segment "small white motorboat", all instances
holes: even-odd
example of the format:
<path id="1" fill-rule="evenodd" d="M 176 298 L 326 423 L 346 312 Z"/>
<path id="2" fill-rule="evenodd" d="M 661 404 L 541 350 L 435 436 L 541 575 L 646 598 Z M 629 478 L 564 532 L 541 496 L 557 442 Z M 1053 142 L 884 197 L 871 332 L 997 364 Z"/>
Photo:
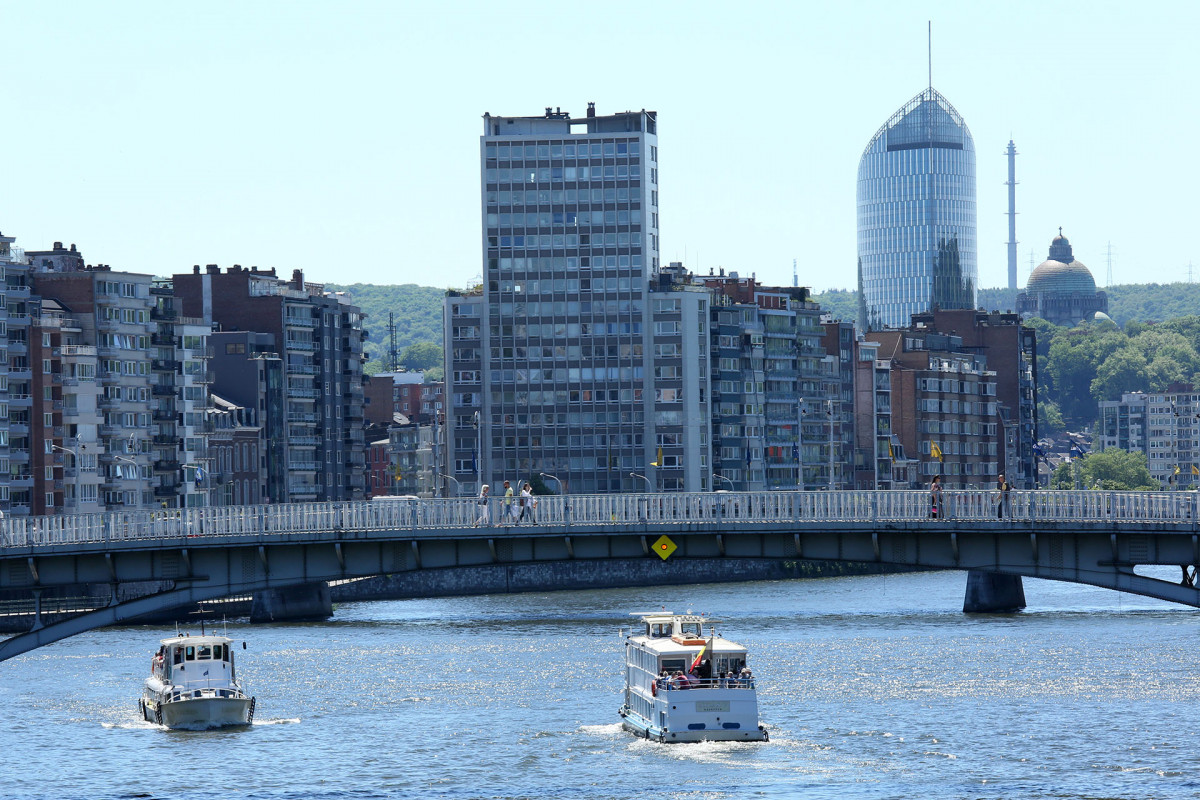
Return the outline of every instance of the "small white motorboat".
<path id="1" fill-rule="evenodd" d="M 144 719 L 170 728 L 201 729 L 250 724 L 254 717 L 255 699 L 246 694 L 237 677 L 232 640 L 225 636 L 207 635 L 194 636 L 178 635 L 164 640 L 152 660 L 151 674 L 146 680 L 139 706 Z"/>
<path id="2" fill-rule="evenodd" d="M 703 633 L 704 618 L 699 615 L 663 613 L 638 613 L 643 624 L 634 627 L 626 641 L 626 677 L 625 700 L 619 712 L 625 727 L 638 735 L 661 742 L 734 741 L 767 741 L 768 733 L 759 721 L 755 680 L 747 664 L 747 648 L 718 636 L 712 628 L 707 639 Z"/>

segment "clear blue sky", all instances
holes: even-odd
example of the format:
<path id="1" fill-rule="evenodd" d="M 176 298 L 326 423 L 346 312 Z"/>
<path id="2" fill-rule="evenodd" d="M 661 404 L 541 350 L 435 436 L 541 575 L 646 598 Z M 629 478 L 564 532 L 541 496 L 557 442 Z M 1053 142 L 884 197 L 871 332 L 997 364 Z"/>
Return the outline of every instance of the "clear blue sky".
<path id="1" fill-rule="evenodd" d="M 210 263 L 302 268 L 314 281 L 462 285 L 480 273 L 478 140 L 482 114 L 531 115 L 553 105 L 580 117 L 591 100 L 601 114 L 640 107 L 659 111 L 662 255 L 702 272 L 718 265 L 789 285 L 794 257 L 803 283 L 819 290 L 855 286 L 855 177 L 861 150 L 882 122 L 927 84 L 926 21 L 933 20 L 933 82 L 968 121 L 977 149 L 980 286 L 1006 284 L 1006 144 L 1011 134 L 1018 146 L 1019 277 L 1024 282 L 1032 249 L 1039 264 L 1059 225 L 1102 285 L 1112 242 L 1114 283 L 1185 280 L 1190 260 L 1200 281 L 1200 254 L 1191 241 L 1199 212 L 1197 3 L 894 2 L 788 3 L 414 3 L 388 2 L 35 3 L 0 0 L 0 88 L 6 113 L 0 131 L 0 229 L 28 250 L 75 242 L 90 262 L 163 275 Z"/>

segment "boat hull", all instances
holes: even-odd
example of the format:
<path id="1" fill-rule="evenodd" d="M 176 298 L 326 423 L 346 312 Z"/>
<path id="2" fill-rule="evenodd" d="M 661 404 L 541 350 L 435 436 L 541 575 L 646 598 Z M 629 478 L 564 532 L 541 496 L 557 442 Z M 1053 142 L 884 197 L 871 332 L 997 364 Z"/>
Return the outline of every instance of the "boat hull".
<path id="1" fill-rule="evenodd" d="M 669 726 L 665 729 L 653 725 L 647 720 L 623 707 L 620 711 L 624 728 L 638 736 L 664 743 L 692 743 L 708 741 L 769 741 L 769 736 L 765 728 L 761 726 L 734 729 L 714 728 L 671 730 Z"/>
<path id="2" fill-rule="evenodd" d="M 213 697 L 202 697 L 160 702 L 149 700 L 143 702 L 143 715 L 146 720 L 175 729 L 204 729 L 248 725 L 252 720 L 253 699 L 246 697 L 227 698 Z"/>

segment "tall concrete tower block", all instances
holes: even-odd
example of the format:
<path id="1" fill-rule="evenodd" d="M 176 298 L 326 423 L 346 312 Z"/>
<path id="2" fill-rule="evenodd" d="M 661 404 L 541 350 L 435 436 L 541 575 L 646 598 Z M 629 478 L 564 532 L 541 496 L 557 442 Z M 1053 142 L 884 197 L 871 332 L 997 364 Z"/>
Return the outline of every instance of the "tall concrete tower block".
<path id="1" fill-rule="evenodd" d="M 1008 288 L 1012 291 L 1017 291 L 1017 247 L 1015 219 L 1016 215 L 1015 200 L 1015 158 L 1017 154 L 1014 142 L 1010 139 L 1006 152 L 1008 159 L 1008 179 L 1006 183 L 1008 190 L 1008 226 L 1009 230 L 1008 245 Z"/>

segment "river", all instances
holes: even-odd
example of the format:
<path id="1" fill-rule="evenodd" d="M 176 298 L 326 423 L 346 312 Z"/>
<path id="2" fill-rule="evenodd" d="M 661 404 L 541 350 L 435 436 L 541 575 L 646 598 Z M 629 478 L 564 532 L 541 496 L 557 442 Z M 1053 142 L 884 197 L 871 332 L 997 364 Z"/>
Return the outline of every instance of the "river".
<path id="1" fill-rule="evenodd" d="M 139 720 L 136 702 L 157 640 L 174 629 L 127 627 L 93 631 L 0 663 L 0 798 L 63 798 L 679 798 L 690 800 L 733 798 L 1175 798 L 1200 795 L 1200 737 L 1196 725 L 1200 683 L 1197 611 L 1134 596 L 1062 583 L 1026 580 L 1026 613 L 967 617 L 960 612 L 966 575 L 947 572 L 829 579 L 370 602 L 341 605 L 327 624 L 229 625 L 230 635 L 249 644 L 237 657 L 244 679 L 258 699 L 254 726 L 207 732 L 170 732 Z M 633 738 L 619 727 L 623 648 L 617 627 L 629 626 L 629 612 L 663 608 L 717 617 L 719 633 L 749 646 L 770 743 L 664 745 Z"/>

